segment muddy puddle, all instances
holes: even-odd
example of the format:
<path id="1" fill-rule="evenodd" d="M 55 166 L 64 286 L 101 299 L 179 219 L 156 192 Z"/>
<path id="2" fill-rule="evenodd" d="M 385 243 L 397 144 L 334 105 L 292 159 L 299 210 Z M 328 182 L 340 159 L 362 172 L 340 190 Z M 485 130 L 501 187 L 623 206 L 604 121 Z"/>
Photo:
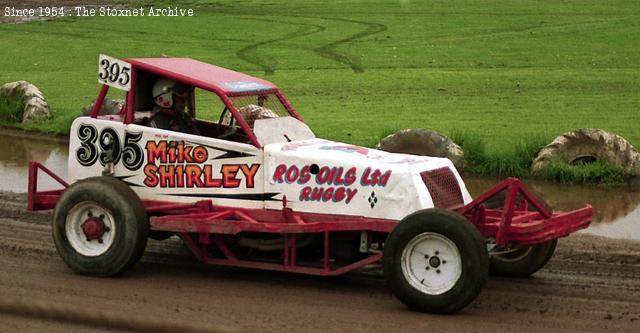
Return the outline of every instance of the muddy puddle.
<path id="1" fill-rule="evenodd" d="M 35 161 L 41 162 L 54 172 L 66 180 L 67 172 L 68 143 L 64 140 L 58 139 L 53 140 L 46 137 L 4 129 L 0 129 L 0 171 L 0 190 L 18 192 L 26 192 L 28 180 L 28 161 Z M 41 175 L 38 180 L 39 189 L 55 189 L 61 187 L 55 181 L 48 177 Z"/>
<path id="2" fill-rule="evenodd" d="M 614 238 L 636 239 L 640 241 L 640 187 L 613 187 L 558 184 L 550 182 L 529 180 L 524 183 L 536 192 L 541 194 L 554 209 L 564 211 L 583 207 L 587 202 L 594 206 L 594 220 L 591 226 L 583 232 Z M 0 190 L 18 192 L 26 192 L 28 176 L 28 161 L 33 160 L 41 162 L 56 173 L 66 179 L 67 171 L 68 143 L 63 140 L 52 140 L 48 138 L 3 129 L 0 135 Z M 473 197 L 497 184 L 499 179 L 488 177 L 465 177 L 466 184 Z M 41 189 L 53 189 L 58 187 L 56 182 L 41 174 L 38 182 Z"/>

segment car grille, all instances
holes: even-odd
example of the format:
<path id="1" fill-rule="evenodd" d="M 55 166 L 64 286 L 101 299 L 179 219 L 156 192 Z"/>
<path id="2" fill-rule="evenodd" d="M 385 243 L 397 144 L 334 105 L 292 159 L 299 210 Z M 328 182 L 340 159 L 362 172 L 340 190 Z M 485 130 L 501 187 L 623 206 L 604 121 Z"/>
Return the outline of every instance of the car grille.
<path id="1" fill-rule="evenodd" d="M 422 179 L 430 193 L 435 207 L 440 208 L 450 208 L 454 206 L 462 204 L 463 202 L 462 194 L 457 180 L 453 172 L 447 167 L 436 169 L 420 173 Z"/>

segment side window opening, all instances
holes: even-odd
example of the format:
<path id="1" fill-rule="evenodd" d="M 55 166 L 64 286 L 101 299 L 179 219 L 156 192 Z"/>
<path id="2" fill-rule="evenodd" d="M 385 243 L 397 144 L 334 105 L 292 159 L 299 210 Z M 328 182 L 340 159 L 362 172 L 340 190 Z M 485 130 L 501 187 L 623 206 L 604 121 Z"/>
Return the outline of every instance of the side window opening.
<path id="1" fill-rule="evenodd" d="M 126 92 L 115 88 L 108 89 L 108 91 L 98 114 L 98 118 L 102 119 L 115 120 L 119 120 L 123 119 L 124 115 L 124 111 L 126 106 Z M 91 115 L 95 101 L 82 109 L 82 115 L 87 116 Z"/>
<path id="2" fill-rule="evenodd" d="M 225 129 L 222 124 L 219 123 L 222 115 L 226 107 L 220 98 L 216 94 L 199 88 L 196 88 L 194 92 L 195 104 L 199 110 L 196 118 L 195 116 L 196 125 L 203 136 L 218 138 L 223 133 Z"/>
<path id="3" fill-rule="evenodd" d="M 145 126 L 186 133 L 199 134 L 197 129 L 192 122 L 196 116 L 196 107 L 193 87 L 184 83 L 147 72 L 139 70 L 137 74 L 135 89 L 134 123 Z"/>
<path id="4" fill-rule="evenodd" d="M 244 143 L 250 143 L 251 141 L 220 97 L 216 93 L 195 87 L 139 69 L 136 73 L 135 95 L 134 116 L 133 122 L 139 125 Z M 233 106 L 252 130 L 256 120 L 277 118 L 289 115 L 288 111 L 275 93 L 257 93 L 240 96 L 230 97 Z"/>
<path id="5" fill-rule="evenodd" d="M 227 140 L 245 143 L 251 142 L 247 136 L 235 126 L 235 121 L 225 121 L 225 115 L 231 116 L 228 109 L 219 97 L 214 93 L 143 71 L 139 71 L 136 82 L 134 123 L 145 126 Z"/>
<path id="6" fill-rule="evenodd" d="M 252 128 L 255 120 L 281 117 L 288 116 L 288 112 L 275 94 L 271 93 L 272 94 L 262 94 L 242 96 L 232 97 L 230 98 L 239 112 Z"/>

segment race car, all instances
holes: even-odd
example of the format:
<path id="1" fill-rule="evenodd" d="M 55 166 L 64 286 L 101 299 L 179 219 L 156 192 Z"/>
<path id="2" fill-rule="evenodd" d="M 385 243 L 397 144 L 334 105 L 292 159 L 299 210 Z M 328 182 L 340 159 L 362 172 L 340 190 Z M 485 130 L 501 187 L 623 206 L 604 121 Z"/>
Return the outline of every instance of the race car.
<path id="1" fill-rule="evenodd" d="M 590 205 L 570 212 L 552 212 L 543 201 L 529 192 L 519 179 L 509 178 L 473 200 L 453 163 L 446 158 L 398 154 L 317 138 L 277 86 L 262 79 L 188 58 L 134 58 L 122 60 L 103 55 L 99 59 L 99 81 L 103 85 L 90 115 L 77 118 L 71 126 L 67 182 L 36 162 L 30 163 L 29 210 L 53 209 L 53 237 L 58 251 L 65 263 L 77 273 L 96 276 L 118 276 L 140 260 L 149 237 L 160 240 L 177 235 L 203 263 L 321 275 L 338 275 L 366 267 L 380 266 L 394 294 L 413 310 L 435 313 L 454 313 L 475 300 L 490 273 L 526 277 L 543 267 L 553 254 L 557 239 L 589 225 L 593 211 Z M 117 114 L 99 114 L 110 87 L 125 91 L 125 104 Z M 38 191 L 38 172 L 44 171 L 63 185 L 60 190 Z"/>

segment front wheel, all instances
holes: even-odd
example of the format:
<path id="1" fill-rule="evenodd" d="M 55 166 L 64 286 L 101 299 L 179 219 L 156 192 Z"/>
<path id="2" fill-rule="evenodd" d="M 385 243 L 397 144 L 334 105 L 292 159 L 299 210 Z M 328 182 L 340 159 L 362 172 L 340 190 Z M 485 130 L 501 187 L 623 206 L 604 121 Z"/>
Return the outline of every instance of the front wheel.
<path id="1" fill-rule="evenodd" d="M 77 273 L 95 276 L 112 276 L 122 273 L 139 260 L 145 250 L 148 233 L 148 219 L 142 202 L 130 188 L 120 180 L 110 177 L 93 177 L 74 183 L 65 190 L 55 207 L 53 221 L 53 237 L 58 252 L 67 265 Z"/>
<path id="2" fill-rule="evenodd" d="M 424 312 L 437 313 L 450 313 L 458 311 L 473 301 L 478 295 L 487 279 L 489 263 L 487 251 L 482 237 L 476 228 L 464 217 L 451 211 L 440 209 L 428 209 L 411 214 L 403 219 L 391 233 L 384 246 L 383 266 L 386 279 L 395 296 L 412 309 Z"/>

